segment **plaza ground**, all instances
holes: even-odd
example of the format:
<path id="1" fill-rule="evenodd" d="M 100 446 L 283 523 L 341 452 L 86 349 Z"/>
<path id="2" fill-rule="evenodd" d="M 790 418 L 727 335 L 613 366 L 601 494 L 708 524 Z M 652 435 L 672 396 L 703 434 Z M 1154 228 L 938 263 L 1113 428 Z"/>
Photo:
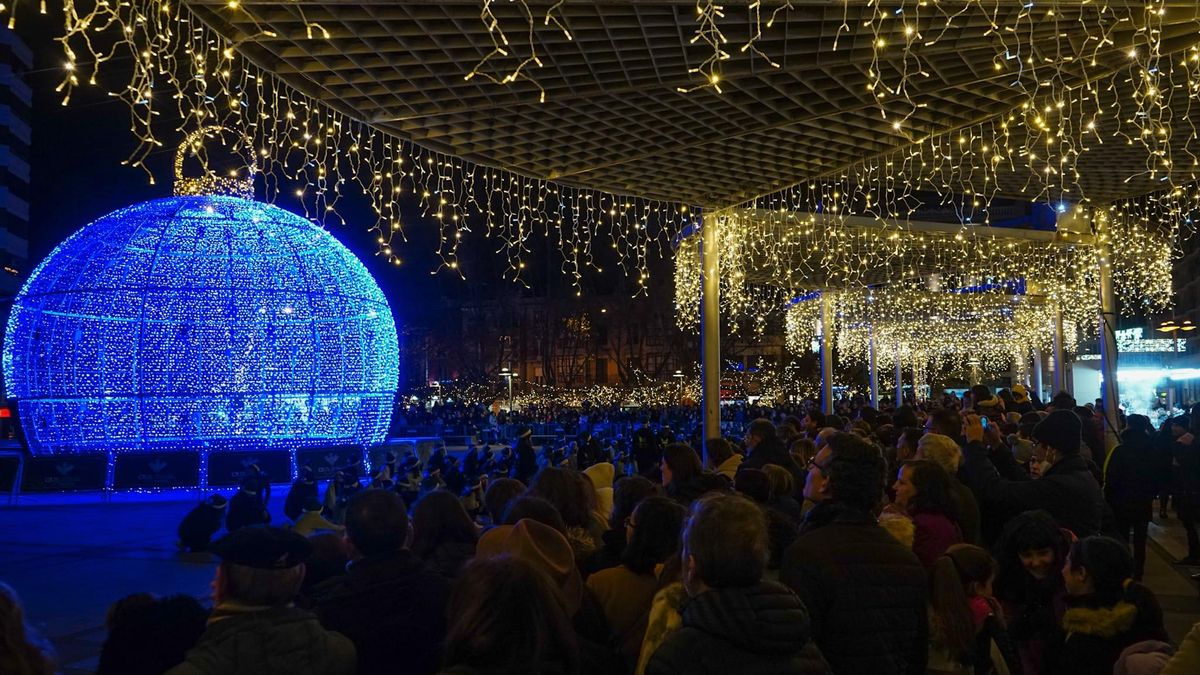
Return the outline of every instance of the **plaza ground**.
<path id="1" fill-rule="evenodd" d="M 207 554 L 183 554 L 175 547 L 175 529 L 179 520 L 201 496 L 193 490 L 151 495 L 116 495 L 106 502 L 95 493 L 75 495 L 25 495 L 16 506 L 0 507 L 0 579 L 14 587 L 23 598 L 30 623 L 51 639 L 59 653 L 64 675 L 93 673 L 105 634 L 105 612 L 112 602 L 128 594 L 145 591 L 161 594 L 185 593 L 206 600 L 216 561 Z M 1177 517 L 1152 523 L 1145 582 L 1158 595 L 1172 640 L 1178 642 L 1200 617 L 1200 591 L 1189 575 L 1200 570 L 1171 564 L 1186 553 L 1184 535 Z M 276 486 L 271 502 L 272 522 L 283 522 L 282 505 L 287 486 Z"/>

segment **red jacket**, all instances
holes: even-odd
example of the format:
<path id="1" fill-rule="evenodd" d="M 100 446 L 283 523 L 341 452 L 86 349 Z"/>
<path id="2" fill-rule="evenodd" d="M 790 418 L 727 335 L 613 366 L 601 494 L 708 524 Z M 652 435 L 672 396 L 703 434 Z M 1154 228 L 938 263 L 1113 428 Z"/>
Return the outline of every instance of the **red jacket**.
<path id="1" fill-rule="evenodd" d="M 963 542 L 961 531 L 957 524 L 944 514 L 933 512 L 920 512 L 912 516 L 915 529 L 914 536 L 913 551 L 926 569 L 931 569 L 939 557 L 951 546 Z"/>

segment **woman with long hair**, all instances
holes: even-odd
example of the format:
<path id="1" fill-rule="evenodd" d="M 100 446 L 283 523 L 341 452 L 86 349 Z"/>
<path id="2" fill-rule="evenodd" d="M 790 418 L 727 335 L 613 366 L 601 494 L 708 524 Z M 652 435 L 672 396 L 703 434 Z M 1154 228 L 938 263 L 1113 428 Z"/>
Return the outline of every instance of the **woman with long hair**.
<path id="1" fill-rule="evenodd" d="M 413 553 L 430 564 L 445 578 L 453 579 L 465 562 L 474 556 L 478 532 L 476 525 L 457 496 L 445 490 L 436 490 L 421 497 L 413 507 L 411 524 L 413 533 L 411 548 Z"/>
<path id="2" fill-rule="evenodd" d="M 993 595 L 993 585 L 997 569 L 996 563 L 985 549 L 970 544 L 958 544 L 952 546 L 936 560 L 931 574 L 930 595 L 930 656 L 927 673 L 970 673 L 982 675 L 998 672 L 1021 673 L 1020 658 L 1008 637 L 1001 610 Z"/>
<path id="3" fill-rule="evenodd" d="M 1010 635 L 1017 647 L 1025 675 L 1035 675 L 1049 671 L 1044 657 L 1060 632 L 1061 619 L 1066 609 L 1066 593 L 1062 570 L 1070 545 L 1069 533 L 1060 528 L 1046 511 L 1028 511 L 1010 520 L 993 550 L 999 568 L 993 590 L 1001 605 Z"/>
<path id="4" fill-rule="evenodd" d="M 914 527 L 913 551 L 927 569 L 931 569 L 937 559 L 952 545 L 962 543 L 962 533 L 957 521 L 957 514 L 951 492 L 951 484 L 949 476 L 941 466 L 931 460 L 908 460 L 901 463 L 894 486 L 895 496 L 893 507 L 912 520 Z"/>
<path id="5" fill-rule="evenodd" d="M 7 675 L 51 675 L 57 671 L 50 647 L 39 638 L 27 625 L 24 618 L 24 611 L 19 599 L 14 590 L 4 583 L 0 583 L 0 673 Z"/>
<path id="6" fill-rule="evenodd" d="M 646 630 L 648 614 L 658 586 L 658 568 L 677 553 L 680 533 L 686 515 L 684 508 L 672 500 L 664 497 L 650 497 L 641 502 L 624 524 L 627 534 L 627 542 L 619 566 L 599 571 L 587 578 L 587 585 L 602 607 L 610 628 L 618 642 L 619 650 L 631 666 L 636 659 Z"/>
<path id="7" fill-rule="evenodd" d="M 1126 545 L 1108 537 L 1092 536 L 1073 543 L 1061 570 L 1068 595 L 1068 608 L 1062 618 L 1063 635 L 1052 672 L 1104 675 L 1111 673 L 1121 652 L 1130 645 L 1147 640 L 1169 642 L 1163 623 L 1162 609 L 1152 591 L 1132 579 L 1134 568 L 1133 561 Z"/>
<path id="8" fill-rule="evenodd" d="M 448 626 L 443 673 L 491 675 L 574 675 L 580 672 L 580 650 L 561 593 L 548 575 L 530 563 L 508 556 L 476 559 L 464 567 L 454 585 L 448 607 Z"/>
<path id="9" fill-rule="evenodd" d="M 693 448 L 683 443 L 670 443 L 664 447 L 661 463 L 662 483 L 669 497 L 686 507 L 705 493 L 712 491 L 729 492 L 730 482 L 717 474 L 705 473 L 699 456 Z"/>
<path id="10" fill-rule="evenodd" d="M 565 468 L 549 467 L 537 474 L 526 493 L 546 500 L 558 510 L 567 528 L 566 534 L 578 561 L 583 561 L 599 547 L 600 535 L 593 513 L 596 507 L 596 495 L 594 487 L 590 480 L 580 472 Z"/>

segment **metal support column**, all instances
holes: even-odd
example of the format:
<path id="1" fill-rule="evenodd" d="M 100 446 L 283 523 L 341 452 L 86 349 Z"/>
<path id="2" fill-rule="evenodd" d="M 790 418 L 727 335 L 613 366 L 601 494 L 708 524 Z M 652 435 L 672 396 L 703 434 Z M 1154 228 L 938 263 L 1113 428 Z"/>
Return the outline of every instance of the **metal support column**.
<path id="1" fill-rule="evenodd" d="M 877 410 L 879 409 L 879 389 L 876 344 L 875 336 L 873 326 L 869 326 L 869 381 L 871 406 Z"/>
<path id="2" fill-rule="evenodd" d="M 705 214 L 702 221 L 702 267 L 701 328 L 703 421 L 704 441 L 703 461 L 707 464 L 708 456 L 707 439 L 720 438 L 720 297 L 719 284 L 720 278 L 718 232 L 719 227 L 718 218 L 724 217 Z"/>
<path id="3" fill-rule="evenodd" d="M 1033 393 L 1037 400 L 1044 401 L 1045 397 L 1043 391 L 1043 374 L 1042 353 L 1040 349 L 1035 348 L 1032 352 L 1033 363 L 1032 378 L 1032 385 Z"/>
<path id="4" fill-rule="evenodd" d="M 1055 314 L 1054 323 L 1054 343 L 1053 347 L 1054 369 L 1054 390 L 1050 396 L 1067 390 L 1065 364 L 1064 330 L 1061 306 L 1057 306 Z"/>
<path id="5" fill-rule="evenodd" d="M 894 353 L 895 373 L 896 395 L 895 408 L 903 404 L 903 393 L 902 364 L 899 346 L 897 346 Z"/>
<path id="6" fill-rule="evenodd" d="M 822 408 L 825 414 L 834 414 L 833 395 L 833 353 L 832 349 L 833 331 L 833 320 L 832 295 L 826 290 L 821 292 L 821 300 L 820 313 L 822 334 L 820 344 L 821 378 L 822 382 Z"/>
<path id="7" fill-rule="evenodd" d="M 1119 443 L 1119 393 L 1117 377 L 1118 365 L 1118 353 L 1115 334 L 1117 323 L 1116 303 L 1113 285 L 1111 259 L 1111 246 L 1102 232 L 1096 249 L 1099 260 L 1100 311 L 1099 326 L 1102 385 L 1101 386 L 1106 452 L 1110 451 Z M 1103 465 L 1098 458 L 1094 458 L 1097 463 Z"/>

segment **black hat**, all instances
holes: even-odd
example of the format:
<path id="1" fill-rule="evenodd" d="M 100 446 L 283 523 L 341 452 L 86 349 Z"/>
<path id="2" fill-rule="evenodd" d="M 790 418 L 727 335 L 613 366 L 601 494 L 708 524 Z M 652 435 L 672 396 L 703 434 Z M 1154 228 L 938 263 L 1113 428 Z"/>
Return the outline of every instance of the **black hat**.
<path id="1" fill-rule="evenodd" d="M 1033 428 L 1033 438 L 1062 454 L 1071 455 L 1078 454 L 1082 442 L 1081 438 L 1082 424 L 1078 416 L 1072 410 L 1054 410 Z"/>
<path id="2" fill-rule="evenodd" d="M 213 494 L 204 502 L 211 507 L 217 509 L 222 509 L 226 507 L 229 501 L 223 496 L 219 494 Z"/>
<path id="3" fill-rule="evenodd" d="M 309 466 L 306 465 L 301 467 L 299 471 L 299 478 L 305 482 L 314 482 L 314 474 L 313 469 Z"/>
<path id="4" fill-rule="evenodd" d="M 521 427 L 517 433 L 517 438 L 524 438 L 528 437 L 532 435 L 532 430 L 527 427 Z"/>
<path id="5" fill-rule="evenodd" d="M 1018 427 L 1027 435 L 1031 435 L 1034 428 L 1045 418 L 1047 414 L 1040 411 L 1032 411 L 1023 414 L 1020 418 Z"/>
<path id="6" fill-rule="evenodd" d="M 296 532 L 275 527 L 263 526 L 247 526 L 239 529 L 217 540 L 210 550 L 225 562 L 258 569 L 288 569 L 300 564 L 312 553 L 312 546 L 306 538 Z"/>

